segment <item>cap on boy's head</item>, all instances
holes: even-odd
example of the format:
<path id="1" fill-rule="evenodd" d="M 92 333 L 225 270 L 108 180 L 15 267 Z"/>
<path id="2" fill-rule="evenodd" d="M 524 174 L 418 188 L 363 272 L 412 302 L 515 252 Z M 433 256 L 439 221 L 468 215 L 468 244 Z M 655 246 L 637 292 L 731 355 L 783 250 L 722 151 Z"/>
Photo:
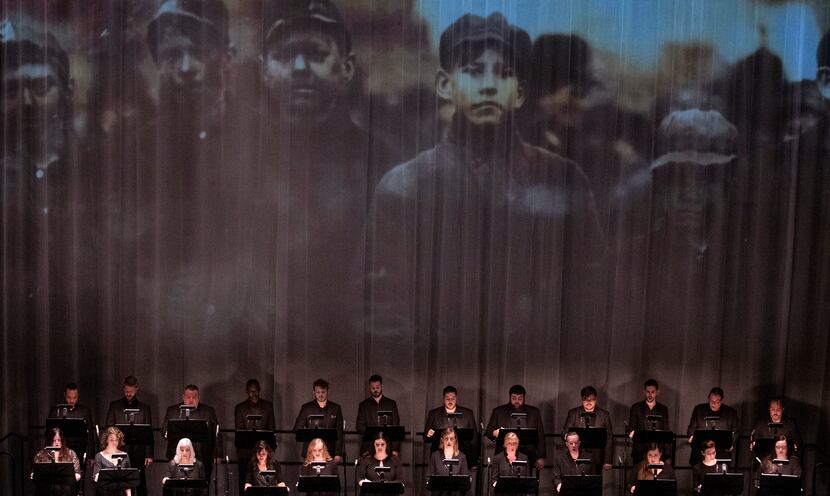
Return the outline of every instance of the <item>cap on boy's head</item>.
<path id="1" fill-rule="evenodd" d="M 221 0 L 165 0 L 159 7 L 154 17 L 148 26 L 147 39 L 154 61 L 158 58 L 158 44 L 166 29 L 173 29 L 190 36 L 202 36 L 206 40 L 212 40 L 220 43 L 222 48 L 227 48 L 229 44 L 229 24 L 227 8 Z"/>
<path id="2" fill-rule="evenodd" d="M 440 39 L 439 52 L 440 63 L 443 70 L 450 71 L 463 60 L 464 52 L 472 45 L 479 42 L 492 43 L 500 48 L 508 56 L 515 68 L 519 80 L 526 80 L 530 63 L 531 43 L 528 33 L 517 27 L 509 24 L 501 13 L 496 12 L 485 18 L 471 14 L 466 14 L 458 19 L 443 32 Z"/>
<path id="3" fill-rule="evenodd" d="M 546 34 L 541 36 L 533 43 L 532 53 L 533 81 L 540 94 L 552 93 L 567 85 L 571 85 L 577 89 L 579 93 L 583 93 L 596 83 L 593 77 L 591 63 L 592 54 L 590 46 L 581 36 L 570 34 Z"/>
<path id="4" fill-rule="evenodd" d="M 265 3 L 263 10 L 264 40 L 266 45 L 270 42 L 284 36 L 288 29 L 297 26 L 315 25 L 331 33 L 344 53 L 349 53 L 351 49 L 351 39 L 341 12 L 334 3 L 329 0 L 272 0 Z"/>
<path id="5" fill-rule="evenodd" d="M 69 83 L 69 61 L 68 56 L 54 36 L 50 33 L 41 31 L 33 27 L 30 19 L 24 19 L 16 22 L 9 19 L 1 19 L 0 24 L 0 49 L 3 53 L 4 65 L 7 69 L 14 66 L 25 63 L 42 63 L 51 65 L 59 77 L 61 83 L 65 88 Z"/>

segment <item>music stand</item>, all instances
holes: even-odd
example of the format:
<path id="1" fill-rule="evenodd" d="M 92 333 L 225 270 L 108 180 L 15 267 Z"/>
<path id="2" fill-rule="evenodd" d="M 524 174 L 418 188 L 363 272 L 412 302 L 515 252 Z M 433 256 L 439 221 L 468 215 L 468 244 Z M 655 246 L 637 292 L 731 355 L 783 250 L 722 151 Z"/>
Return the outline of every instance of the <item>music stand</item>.
<path id="1" fill-rule="evenodd" d="M 400 481 L 364 481 L 360 487 L 360 495 L 369 494 L 404 494 L 404 484 Z"/>
<path id="2" fill-rule="evenodd" d="M 280 487 L 275 486 L 265 487 L 255 487 L 253 486 L 248 488 L 244 492 L 244 496 L 287 496 L 289 493 L 287 487 L 280 486 Z"/>
<path id="3" fill-rule="evenodd" d="M 664 445 L 669 445 L 675 442 L 675 436 L 674 432 L 669 430 L 649 429 L 639 429 L 634 431 L 632 442 L 635 444 L 649 444 L 654 443 Z"/>
<path id="4" fill-rule="evenodd" d="M 183 419 L 168 419 L 168 442 L 174 444 L 183 438 L 188 438 L 193 443 L 206 443 L 210 440 L 210 435 L 208 427 L 208 421 L 205 419 L 194 419 L 187 418 Z"/>
<path id="5" fill-rule="evenodd" d="M 744 473 L 706 473 L 704 475 L 701 490 L 701 494 L 705 496 L 713 496 L 738 495 L 742 493 L 744 485 Z"/>
<path id="6" fill-rule="evenodd" d="M 752 451 L 752 453 L 760 458 L 762 458 L 769 454 L 773 451 L 775 441 L 774 438 L 768 437 L 762 437 L 754 439 L 754 445 Z"/>
<path id="7" fill-rule="evenodd" d="M 70 487 L 76 483 L 75 477 L 74 466 L 73 462 L 37 462 L 33 464 L 33 479 L 36 486 L 41 487 Z"/>
<path id="8" fill-rule="evenodd" d="M 339 493 L 341 489 L 340 479 L 338 475 L 300 475 L 297 485 L 298 492 L 310 493 L 326 492 L 333 493 Z"/>
<path id="9" fill-rule="evenodd" d="M 98 474 L 97 487 L 101 489 L 108 489 L 117 490 L 129 488 L 136 488 L 140 482 L 140 474 L 138 468 L 105 468 L 100 470 Z"/>
<path id="10" fill-rule="evenodd" d="M 604 427 L 573 427 L 568 429 L 568 431 L 576 432 L 579 436 L 581 442 L 582 448 L 589 449 L 604 449 L 607 444 L 607 429 Z"/>
<path id="11" fill-rule="evenodd" d="M 426 487 L 429 492 L 457 492 L 466 493 L 471 488 L 471 477 L 468 475 L 432 475 L 427 478 Z"/>
<path id="12" fill-rule="evenodd" d="M 634 494 L 641 496 L 676 496 L 677 492 L 677 481 L 674 479 L 655 479 L 653 480 L 640 480 L 636 481 Z"/>
<path id="13" fill-rule="evenodd" d="M 765 496 L 797 496 L 801 494 L 801 477 L 793 475 L 773 474 L 761 474 L 759 493 Z"/>
<path id="14" fill-rule="evenodd" d="M 90 455 L 86 451 L 87 441 L 89 432 L 85 418 L 51 417 L 46 419 L 45 435 L 48 437 L 48 431 L 54 428 L 59 428 L 62 432 L 67 442 L 76 453 L 82 460 L 84 454 Z M 74 449 L 83 447 L 81 450 Z"/>
<path id="15" fill-rule="evenodd" d="M 563 475 L 561 489 L 559 494 L 565 496 L 602 496 L 602 475 Z"/>
<path id="16" fill-rule="evenodd" d="M 260 441 L 265 441 L 270 446 L 272 450 L 275 450 L 277 446 L 275 432 L 271 430 L 236 430 L 234 444 L 237 449 L 246 449 L 251 450 Z"/>
<path id="17" fill-rule="evenodd" d="M 405 427 L 401 425 L 386 425 L 384 426 L 367 426 L 363 436 L 363 441 L 371 442 L 375 439 L 377 439 L 378 433 L 382 432 L 385 439 L 389 442 L 402 442 L 405 437 Z"/>
<path id="18" fill-rule="evenodd" d="M 125 440 L 124 443 L 127 446 L 148 446 L 153 444 L 153 437 L 152 426 L 149 424 L 115 424 L 116 427 L 124 433 Z"/>
<path id="19" fill-rule="evenodd" d="M 311 426 L 297 429 L 295 430 L 295 440 L 298 442 L 306 443 L 316 438 L 321 438 L 331 451 L 338 438 L 336 428 L 320 427 L 321 423 L 325 420 L 325 416 L 320 414 L 313 414 L 307 416 L 307 425 Z"/>
<path id="20" fill-rule="evenodd" d="M 538 494 L 538 480 L 536 477 L 520 476 L 498 476 L 495 486 L 495 493 L 500 494 L 518 494 Z"/>
<path id="21" fill-rule="evenodd" d="M 163 492 L 166 495 L 172 494 L 175 489 L 183 489 L 185 495 L 196 494 L 207 494 L 208 480 L 204 479 L 171 479 L 173 478 L 165 480 Z"/>

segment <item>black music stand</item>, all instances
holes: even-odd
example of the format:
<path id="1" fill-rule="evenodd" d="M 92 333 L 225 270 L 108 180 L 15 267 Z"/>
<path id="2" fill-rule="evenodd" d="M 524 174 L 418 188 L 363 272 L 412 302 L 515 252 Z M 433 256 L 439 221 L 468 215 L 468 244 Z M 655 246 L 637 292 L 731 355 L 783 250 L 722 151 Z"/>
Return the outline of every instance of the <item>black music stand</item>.
<path id="1" fill-rule="evenodd" d="M 174 444 L 184 438 L 188 438 L 193 443 L 208 443 L 211 435 L 208 426 L 208 421 L 205 419 L 194 419 L 186 418 L 184 419 L 168 419 L 168 442 Z"/>
<path id="2" fill-rule="evenodd" d="M 536 477 L 522 476 L 498 476 L 495 486 L 495 494 L 538 494 L 538 480 Z"/>
<path id="3" fill-rule="evenodd" d="M 98 472 L 97 488 L 117 490 L 129 488 L 132 489 L 137 487 L 140 482 L 140 474 L 138 468 L 104 468 Z"/>
<path id="4" fill-rule="evenodd" d="M 341 489 L 341 482 L 338 475 L 300 475 L 297 485 L 298 492 L 309 493 L 339 493 Z"/>
<path id="5" fill-rule="evenodd" d="M 295 440 L 298 442 L 307 443 L 316 438 L 322 439 L 327 446 L 332 450 L 338 438 L 336 428 L 320 427 L 326 416 L 319 414 L 313 414 L 307 416 L 307 424 L 309 427 L 300 428 L 295 431 Z"/>
<path id="6" fill-rule="evenodd" d="M 563 496 L 602 496 L 602 475 L 564 475 L 562 478 L 562 485 L 559 494 Z"/>
<path id="7" fill-rule="evenodd" d="M 760 481 L 759 494 L 765 496 L 797 496 L 801 494 L 801 477 L 793 475 L 773 474 L 761 474 Z"/>
<path id="8" fill-rule="evenodd" d="M 468 475 L 432 475 L 427 478 L 426 487 L 428 492 L 459 492 L 464 493 L 468 492 L 471 486 L 471 477 Z"/>
<path id="9" fill-rule="evenodd" d="M 604 427 L 572 427 L 567 430 L 575 432 L 579 435 L 582 448 L 587 449 L 604 449 L 607 444 L 607 429 Z"/>
<path id="10" fill-rule="evenodd" d="M 719 451 L 724 451 L 728 450 L 732 447 L 733 435 L 732 431 L 721 429 L 698 429 L 693 432 L 694 445 L 693 450 L 700 451 L 702 443 L 706 441 L 711 440 L 715 442 L 716 449 Z"/>
<path id="11" fill-rule="evenodd" d="M 762 437 L 754 439 L 754 445 L 752 451 L 753 454 L 760 458 L 762 458 L 772 453 L 774 446 L 775 442 L 774 438 L 768 437 Z"/>
<path id="12" fill-rule="evenodd" d="M 653 480 L 638 480 L 635 484 L 635 495 L 644 496 L 676 496 L 677 492 L 677 481 L 674 479 L 655 479 Z"/>
<path id="13" fill-rule="evenodd" d="M 496 442 L 497 452 L 501 452 L 504 442 L 504 437 L 509 433 L 514 433 L 518 436 L 520 447 L 525 446 L 529 446 L 534 448 L 534 452 L 538 442 L 538 431 L 536 428 L 524 427 L 519 428 L 517 427 L 503 427 L 499 429 L 499 434 Z"/>
<path id="14" fill-rule="evenodd" d="M 375 439 L 377 439 L 378 433 L 382 432 L 385 439 L 389 442 L 402 442 L 405 437 L 405 427 L 401 425 L 385 425 L 383 426 L 367 426 L 363 436 L 363 441 L 371 442 Z"/>
<path id="15" fill-rule="evenodd" d="M 668 430 L 646 429 L 639 429 L 634 431 L 632 442 L 635 444 L 647 444 L 654 443 L 664 445 L 674 444 L 675 438 L 674 432 Z"/>
<path id="16" fill-rule="evenodd" d="M 204 479 L 166 479 L 164 484 L 164 488 L 163 492 L 165 496 L 176 493 L 178 493 L 174 490 L 182 490 L 178 492 L 188 496 L 189 495 L 207 494 L 208 484 L 208 480 Z"/>
<path id="17" fill-rule="evenodd" d="M 744 482 L 744 473 L 706 473 L 704 475 L 701 490 L 701 494 L 705 496 L 715 496 L 738 495 L 743 492 Z"/>
<path id="18" fill-rule="evenodd" d="M 287 496 L 289 493 L 288 488 L 283 486 L 257 487 L 252 486 L 247 488 L 244 492 L 244 496 Z"/>
<path id="19" fill-rule="evenodd" d="M 50 491 L 48 489 L 55 487 L 67 487 L 71 488 L 76 482 L 75 478 L 74 465 L 72 462 L 56 462 L 37 462 L 33 464 L 33 479 L 39 494 Z M 41 488 L 46 489 L 46 491 L 41 491 Z"/>
<path id="20" fill-rule="evenodd" d="M 89 434 L 88 426 L 85 419 L 81 418 L 51 417 L 46 419 L 45 435 L 48 437 L 48 431 L 54 428 L 59 428 L 62 432 L 67 442 L 76 453 L 81 460 L 84 454 L 90 455 L 90 453 L 86 453 L 87 442 Z M 73 449 L 83 447 L 83 449 Z M 53 441 L 49 438 L 48 442 Z"/>
<path id="21" fill-rule="evenodd" d="M 364 481 L 360 486 L 360 495 L 369 494 L 404 494 L 404 484 L 400 481 Z"/>
<path id="22" fill-rule="evenodd" d="M 116 427 L 124 433 L 126 446 L 148 446 L 153 444 L 153 437 L 152 426 L 149 424 L 115 424 Z"/>
<path id="23" fill-rule="evenodd" d="M 259 441 L 265 441 L 270 446 L 272 450 L 276 449 L 277 445 L 275 433 L 273 430 L 236 430 L 235 435 L 234 444 L 237 449 L 245 449 L 252 450 Z"/>

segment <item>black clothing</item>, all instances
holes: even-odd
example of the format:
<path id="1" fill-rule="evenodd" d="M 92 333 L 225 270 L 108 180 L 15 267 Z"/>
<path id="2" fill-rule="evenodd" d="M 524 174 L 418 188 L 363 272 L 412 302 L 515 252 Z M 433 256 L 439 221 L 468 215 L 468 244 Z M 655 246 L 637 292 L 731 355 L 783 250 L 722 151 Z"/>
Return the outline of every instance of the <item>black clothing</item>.
<path id="1" fill-rule="evenodd" d="M 49 483 L 42 482 L 35 480 L 35 496 L 74 496 L 78 493 L 77 486 L 78 484 L 74 477 L 65 484 Z M 68 449 L 66 455 L 62 458 L 57 454 L 59 462 L 72 464 L 74 475 L 79 476 L 82 474 L 81 469 L 81 465 L 77 455 L 73 450 Z M 51 452 L 41 449 L 35 455 L 34 460 L 34 464 L 45 463 L 53 463 L 53 458 Z M 32 474 L 34 474 L 34 465 L 32 469 Z"/>
<path id="2" fill-rule="evenodd" d="M 520 408 L 515 409 L 510 402 L 493 409 L 490 419 L 485 430 L 485 435 L 492 440 L 497 440 L 491 433 L 497 428 L 508 427 L 536 428 L 538 433 L 538 442 L 534 445 L 527 445 L 523 439 L 519 439 L 520 445 L 519 450 L 524 454 L 526 454 L 531 463 L 535 463 L 536 458 L 545 458 L 546 455 L 545 434 L 540 412 L 536 407 L 525 404 Z M 510 418 L 512 413 L 527 413 L 526 418 L 516 419 Z M 497 443 L 495 450 L 495 454 L 502 452 L 504 448 Z"/>
<path id="3" fill-rule="evenodd" d="M 275 419 L 273 405 L 271 402 L 261 398 L 255 403 L 246 400 L 236 405 L 234 410 L 235 430 L 248 430 L 255 428 L 258 430 L 275 430 Z M 240 493 L 241 495 L 247 476 L 247 471 L 251 460 L 254 454 L 253 449 L 243 449 L 237 448 L 238 482 Z M 245 419 L 247 415 L 262 415 L 262 420 L 247 422 Z"/>
<path id="4" fill-rule="evenodd" d="M 101 451 L 95 454 L 94 463 L 93 478 L 97 484 L 98 482 L 98 475 L 102 469 L 110 469 L 119 466 L 122 468 L 130 468 L 131 466 L 129 455 L 118 465 L 112 462 L 105 457 Z M 96 486 L 96 495 L 119 496 L 123 495 L 127 492 L 124 490 L 116 490 L 110 489 L 106 491 Z"/>
<path id="5" fill-rule="evenodd" d="M 275 475 L 271 478 L 270 483 L 265 476 L 261 475 L 257 462 L 249 462 L 246 472 L 245 483 L 257 487 L 275 486 L 281 483 L 286 483 L 282 475 L 279 462 L 275 459 L 270 459 L 267 463 L 268 470 L 272 470 L 275 471 Z"/>
<path id="6" fill-rule="evenodd" d="M 187 474 L 187 479 L 210 479 L 206 472 L 205 466 L 198 458 L 193 464 L 193 470 L 188 473 L 178 467 L 179 463 L 174 460 L 170 460 L 166 468 L 162 478 L 177 479 L 184 479 Z M 191 489 L 186 492 L 185 489 L 178 488 L 172 489 L 165 487 L 163 492 L 164 496 L 207 496 L 209 491 L 207 489 L 203 490 L 195 490 Z"/>
<path id="7" fill-rule="evenodd" d="M 365 479 L 372 481 L 379 481 L 380 477 L 374 469 L 382 464 L 372 456 L 365 456 L 359 460 L 356 470 L 356 479 L 358 482 Z M 402 468 L 398 457 L 390 456 L 383 460 L 382 465 L 391 467 L 391 470 L 383 476 L 384 480 L 389 481 L 400 481 L 404 478 Z"/>
<path id="8" fill-rule="evenodd" d="M 207 420 L 208 426 L 208 438 L 207 442 L 197 442 L 191 438 L 196 457 L 204 466 L 205 478 L 210 479 L 212 473 L 214 457 L 218 456 L 216 438 L 216 434 L 218 426 L 218 420 L 215 411 L 211 406 L 200 402 L 198 408 L 192 409 L 189 418 L 192 420 Z M 161 430 L 163 436 L 167 438 L 167 443 L 166 458 L 173 459 L 178 441 L 174 436 L 168 435 L 168 419 L 181 419 L 185 418 L 185 413 L 180 410 L 181 403 L 169 406 L 166 411 Z"/>
<path id="9" fill-rule="evenodd" d="M 789 457 L 789 463 L 785 465 L 778 465 L 773 463 L 773 457 L 767 456 L 761 461 L 761 474 L 777 474 L 798 476 L 802 476 L 802 469 L 798 458 L 793 456 Z"/>
<path id="10" fill-rule="evenodd" d="M 450 475 L 448 467 L 442 462 L 445 458 L 444 454 L 442 450 L 437 450 L 431 453 L 428 470 L 428 475 Z M 470 471 L 467 463 L 467 459 L 464 453 L 460 452 L 456 458 L 460 461 L 457 466 L 453 466 L 453 475 L 469 475 Z"/>
<path id="11" fill-rule="evenodd" d="M 372 397 L 365 399 L 359 405 L 356 420 L 356 430 L 363 436 L 367 428 L 382 425 L 378 422 L 377 411 L 392 411 L 391 417 L 386 420 L 387 425 L 400 425 L 400 419 L 396 402 L 388 397 L 382 395 L 379 402 Z M 365 455 L 373 451 L 373 440 L 361 440 L 360 454 Z M 400 442 L 394 442 L 389 445 L 391 451 L 400 452 Z"/>
<path id="12" fill-rule="evenodd" d="M 739 419 L 736 410 L 724 404 L 721 405 L 720 409 L 716 412 L 711 410 L 708 403 L 697 404 L 693 410 L 687 430 L 687 437 L 692 436 L 697 429 L 709 429 L 713 428 L 723 430 L 727 430 L 732 432 L 732 445 L 734 445 L 740 430 Z M 699 449 L 699 440 L 693 440 L 690 456 L 690 465 L 693 466 L 704 458 Z M 717 458 L 731 458 L 732 454 L 730 450 L 717 449 Z M 719 417 L 719 419 L 714 421 L 706 422 L 704 417 Z"/>
<path id="13" fill-rule="evenodd" d="M 465 454 L 467 459 L 471 465 L 477 465 L 478 463 L 480 448 L 480 435 L 479 426 L 475 418 L 473 411 L 462 406 L 456 405 L 455 412 L 459 413 L 463 416 L 452 421 L 448 417 L 445 407 L 443 406 L 430 410 L 428 413 L 424 429 L 424 442 L 428 444 L 430 453 L 439 449 L 441 432 L 448 427 L 454 424 L 458 428 L 468 428 L 473 430 L 473 436 L 471 440 L 466 440 L 458 439 L 459 450 Z M 435 431 L 432 437 L 426 436 L 430 429 Z"/>
<path id="14" fill-rule="evenodd" d="M 63 409 L 58 409 L 52 406 L 47 417 L 50 418 L 85 419 L 87 428 L 87 436 L 79 438 L 75 437 L 69 437 L 64 433 L 68 445 L 77 455 L 79 459 L 83 461 L 85 454 L 88 462 L 90 462 L 97 451 L 98 443 L 98 438 L 96 434 L 94 421 L 91 409 L 78 403 L 73 408 L 68 410 L 64 413 Z"/>
<path id="15" fill-rule="evenodd" d="M 527 455 L 519 451 L 515 454 L 518 461 L 525 461 L 529 463 L 525 466 L 513 466 L 508 460 L 504 450 L 493 457 L 489 470 L 489 479 L 490 487 L 495 487 L 498 481 L 500 476 L 514 476 L 529 477 L 533 475 L 533 467 Z"/>
<path id="16" fill-rule="evenodd" d="M 782 421 L 783 427 L 777 429 L 777 434 L 786 436 L 793 455 L 797 455 L 802 446 L 802 440 L 799 431 L 795 422 L 792 418 L 782 415 Z M 750 435 L 751 442 L 760 438 L 774 438 L 773 430 L 767 426 L 772 421 L 767 417 L 757 421 Z"/>
<path id="17" fill-rule="evenodd" d="M 626 487 L 630 494 L 632 486 L 636 486 L 636 481 L 641 480 L 652 480 L 656 479 L 667 480 L 675 479 L 675 472 L 671 463 L 665 462 L 662 470 L 655 476 L 652 471 L 647 469 L 647 464 L 644 460 L 636 464 L 630 474 Z"/>
<path id="18" fill-rule="evenodd" d="M 327 460 L 325 465 L 319 471 L 309 464 L 305 464 L 302 466 L 300 474 L 305 476 L 324 475 L 339 475 L 338 470 L 338 465 L 332 460 Z M 307 496 L 337 496 L 339 493 L 329 492 L 312 492 L 304 494 Z"/>
<path id="19" fill-rule="evenodd" d="M 596 473 L 601 473 L 604 464 L 612 464 L 613 446 L 613 428 L 609 412 L 599 407 L 594 407 L 595 417 L 591 418 L 588 425 L 592 427 L 600 427 L 606 429 L 606 445 L 604 449 L 593 449 L 583 448 L 583 451 L 591 458 Z M 563 438 L 571 427 L 586 427 L 586 419 L 579 414 L 586 411 L 580 406 L 569 410 L 563 428 Z"/>
<path id="20" fill-rule="evenodd" d="M 693 490 L 699 492 L 699 489 L 703 481 L 704 475 L 708 473 L 715 473 L 720 472 L 720 465 L 716 464 L 711 466 L 706 465 L 701 461 L 693 466 L 692 470 Z"/>
<path id="21" fill-rule="evenodd" d="M 332 428 L 336 430 L 337 439 L 333 447 L 330 443 L 326 443 L 327 449 L 332 456 L 344 456 L 344 433 L 343 435 L 344 423 L 341 408 L 338 404 L 328 400 L 324 408 L 320 407 L 315 399 L 302 405 L 301 409 L 295 421 L 294 430 L 316 427 L 323 428 Z M 323 415 L 323 419 L 319 425 L 309 424 L 308 415 Z M 304 443 L 302 449 L 303 456 L 307 453 L 308 447 L 308 443 Z"/>
<path id="22" fill-rule="evenodd" d="M 151 409 L 149 405 L 140 401 L 136 398 L 129 402 L 123 396 L 122 398 L 111 402 L 107 411 L 105 418 L 105 426 L 108 427 L 117 424 L 129 424 L 131 419 L 122 412 L 126 409 L 136 409 L 141 410 L 133 416 L 135 424 L 144 424 L 153 425 Z M 136 490 L 137 496 L 146 496 L 147 492 L 146 475 L 146 468 L 144 462 L 145 458 L 154 458 L 154 442 L 149 445 L 126 445 L 124 450 L 128 455 L 133 465 L 139 469 L 140 484 Z"/>
<path id="23" fill-rule="evenodd" d="M 575 463 L 568 450 L 563 451 L 557 451 L 554 457 L 554 468 L 553 483 L 554 491 L 562 481 L 562 476 L 569 475 L 581 475 L 583 472 L 587 475 L 595 475 L 598 473 L 594 464 L 581 467 Z M 580 450 L 578 458 L 589 458 L 588 453 L 584 450 Z"/>
<path id="24" fill-rule="evenodd" d="M 669 412 L 667 406 L 657 402 L 652 410 L 644 400 L 631 405 L 630 409 L 627 435 L 636 430 L 652 430 L 652 428 L 659 430 L 669 430 Z M 642 443 L 632 443 L 631 459 L 635 462 L 642 460 L 646 452 L 646 444 Z M 674 453 L 671 445 L 662 445 L 661 452 L 665 455 L 669 455 L 672 460 Z M 646 419 L 647 415 L 658 415 L 662 416 L 662 420 L 652 423 Z"/>

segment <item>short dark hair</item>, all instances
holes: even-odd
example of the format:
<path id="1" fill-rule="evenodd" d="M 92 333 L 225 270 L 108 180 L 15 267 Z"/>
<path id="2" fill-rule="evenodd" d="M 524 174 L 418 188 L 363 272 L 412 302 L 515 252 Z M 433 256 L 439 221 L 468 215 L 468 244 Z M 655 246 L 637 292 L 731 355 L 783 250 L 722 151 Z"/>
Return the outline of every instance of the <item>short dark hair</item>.
<path id="1" fill-rule="evenodd" d="M 125 386 L 135 387 L 138 386 L 138 379 L 134 376 L 130 375 L 126 377 L 125 378 L 123 384 Z"/>
<path id="2" fill-rule="evenodd" d="M 246 389 L 251 387 L 255 385 L 257 389 L 262 389 L 258 380 L 254 378 L 250 378 L 246 383 Z"/>
<path id="3" fill-rule="evenodd" d="M 824 34 L 820 40 L 817 49 L 816 53 L 817 65 L 818 68 L 825 67 L 830 67 L 830 29 L 824 33 Z"/>
<path id="4" fill-rule="evenodd" d="M 714 395 L 719 396 L 722 400 L 724 397 L 724 390 L 719 387 L 713 387 L 710 391 L 708 395 L 709 396 Z"/>
<path id="5" fill-rule="evenodd" d="M 374 382 L 378 382 L 382 383 L 382 377 L 378 374 L 374 374 L 369 377 L 368 382 L 370 383 Z"/>
<path id="6" fill-rule="evenodd" d="M 598 395 L 596 388 L 592 386 L 586 386 L 581 389 L 580 394 L 582 399 L 585 399 L 591 396 L 597 397 Z"/>
<path id="7" fill-rule="evenodd" d="M 73 382 L 68 382 L 65 387 L 65 391 L 68 390 L 73 390 L 77 391 L 79 388 L 77 384 Z"/>
<path id="8" fill-rule="evenodd" d="M 197 393 L 199 390 L 198 386 L 197 386 L 193 384 L 189 384 L 184 387 L 184 390 L 196 391 Z"/>
<path id="9" fill-rule="evenodd" d="M 784 405 L 784 404 L 781 398 L 779 397 L 773 397 L 773 398 L 769 400 L 768 405 L 770 405 L 773 403 L 778 403 L 783 409 Z"/>
<path id="10" fill-rule="evenodd" d="M 644 382 L 644 389 L 645 389 L 650 386 L 657 388 L 655 389 L 659 389 L 659 385 L 657 381 L 657 380 L 653 379 L 649 379 Z"/>
<path id="11" fill-rule="evenodd" d="M 454 386 L 450 385 L 443 387 L 442 394 L 442 396 L 447 394 L 450 393 L 458 394 L 457 390 Z"/>
<path id="12" fill-rule="evenodd" d="M 526 391 L 524 387 L 521 385 L 518 384 L 511 386 L 509 390 L 509 395 L 517 394 L 518 395 L 526 395 Z"/>
<path id="13" fill-rule="evenodd" d="M 315 389 L 319 387 L 320 388 L 328 390 L 329 388 L 329 383 L 325 380 L 321 378 L 319 378 L 314 381 L 313 386 Z"/>

